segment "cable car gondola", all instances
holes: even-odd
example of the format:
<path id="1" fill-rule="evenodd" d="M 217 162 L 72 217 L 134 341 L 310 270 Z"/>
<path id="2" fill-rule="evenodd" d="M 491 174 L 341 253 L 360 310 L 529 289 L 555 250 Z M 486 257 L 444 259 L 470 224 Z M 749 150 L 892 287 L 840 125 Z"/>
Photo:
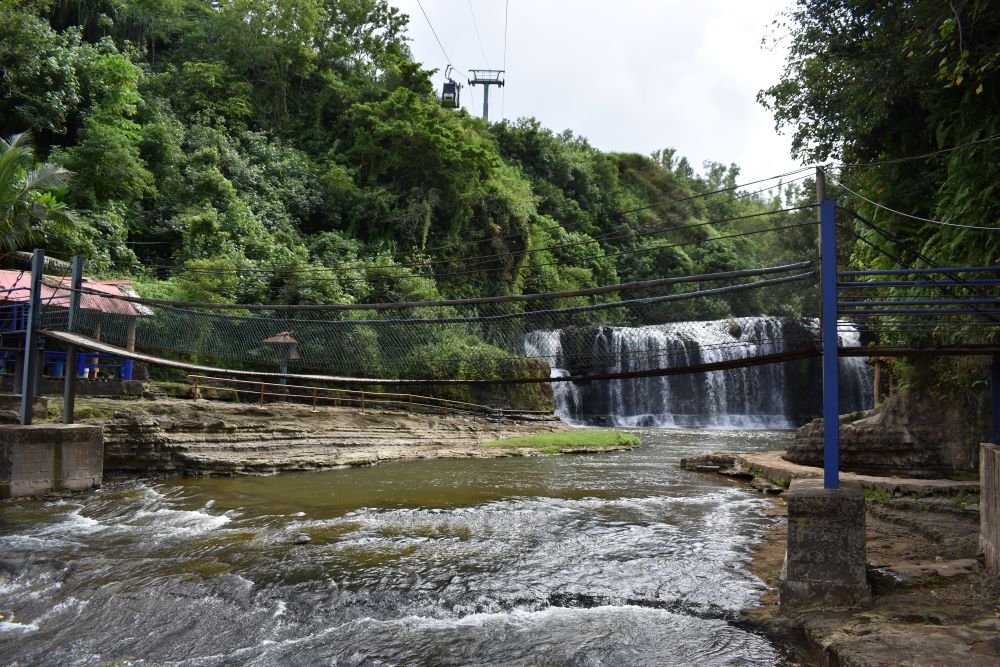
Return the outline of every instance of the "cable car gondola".
<path id="1" fill-rule="evenodd" d="M 441 100 L 442 107 L 451 108 L 460 108 L 460 91 L 462 86 L 450 77 L 450 73 L 453 68 L 448 64 L 445 75 L 447 80 L 443 85 Z"/>

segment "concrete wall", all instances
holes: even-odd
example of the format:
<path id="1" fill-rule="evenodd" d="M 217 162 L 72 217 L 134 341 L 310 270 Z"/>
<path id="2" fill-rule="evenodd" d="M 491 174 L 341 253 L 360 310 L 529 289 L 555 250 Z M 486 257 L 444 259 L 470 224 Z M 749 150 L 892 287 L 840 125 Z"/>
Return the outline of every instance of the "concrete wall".
<path id="1" fill-rule="evenodd" d="M 103 432 L 101 426 L 80 424 L 60 425 L 0 426 L 0 499 L 39 494 L 61 490 L 83 490 L 100 486 L 103 472 Z"/>
<path id="2" fill-rule="evenodd" d="M 986 568 L 992 575 L 1000 575 L 1000 445 L 983 443 L 980 448 L 980 482 L 981 494 L 980 517 L 981 525 L 980 536 L 981 546 L 985 559 Z"/>

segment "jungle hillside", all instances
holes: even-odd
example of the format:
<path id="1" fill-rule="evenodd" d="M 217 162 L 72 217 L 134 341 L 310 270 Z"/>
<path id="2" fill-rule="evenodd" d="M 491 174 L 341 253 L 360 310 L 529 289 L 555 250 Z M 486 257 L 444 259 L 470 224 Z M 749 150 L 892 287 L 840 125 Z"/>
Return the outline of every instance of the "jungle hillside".
<path id="1" fill-rule="evenodd" d="M 0 128 L 5 160 L 0 176 L 5 252 L 42 247 L 53 257 L 85 256 L 90 274 L 131 279 L 144 297 L 225 303 L 371 303 L 574 290 L 638 280 L 777 265 L 816 257 L 815 209 L 815 184 L 810 170 L 762 186 L 740 185 L 738 165 L 718 161 L 695 166 L 669 146 L 651 155 L 599 151 L 570 130 L 548 129 L 532 118 L 490 124 L 440 104 L 437 72 L 413 60 L 407 42 L 408 18 L 383 0 L 84 0 L 76 2 L 0 0 Z M 803 164 L 837 164 L 826 190 L 874 225 L 848 219 L 843 264 L 870 267 L 995 263 L 1000 242 L 996 169 L 1000 129 L 1000 6 L 977 0 L 952 5 L 924 0 L 890 6 L 847 0 L 799 0 L 774 30 L 792 43 L 783 77 L 758 97 L 793 140 Z M 815 315 L 815 294 L 800 290 L 775 290 L 759 297 L 725 296 L 671 309 L 668 320 L 705 319 L 758 314 Z M 917 218 L 891 213 L 851 194 L 857 192 Z"/>

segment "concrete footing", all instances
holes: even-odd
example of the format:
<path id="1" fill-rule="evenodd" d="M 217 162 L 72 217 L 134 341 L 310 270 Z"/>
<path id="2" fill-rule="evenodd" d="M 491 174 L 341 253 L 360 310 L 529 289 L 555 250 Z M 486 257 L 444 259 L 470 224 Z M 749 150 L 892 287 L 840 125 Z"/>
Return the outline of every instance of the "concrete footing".
<path id="1" fill-rule="evenodd" d="M 785 497 L 788 507 L 788 529 L 787 550 L 779 587 L 779 603 L 783 611 L 820 607 L 825 608 L 849 606 L 868 600 L 870 595 L 866 574 L 865 503 L 861 488 L 824 489 L 822 480 L 800 479 L 793 481 Z"/>
<path id="2" fill-rule="evenodd" d="M 83 490 L 100 486 L 103 472 L 103 432 L 100 426 L 79 424 L 22 426 L 0 425 L 0 499 L 39 494 L 61 490 Z"/>
<path id="3" fill-rule="evenodd" d="M 980 546 L 987 571 L 993 575 L 1000 575 L 1000 444 L 982 443 L 980 453 L 980 487 L 981 491 L 980 514 L 981 523 L 980 538 Z"/>

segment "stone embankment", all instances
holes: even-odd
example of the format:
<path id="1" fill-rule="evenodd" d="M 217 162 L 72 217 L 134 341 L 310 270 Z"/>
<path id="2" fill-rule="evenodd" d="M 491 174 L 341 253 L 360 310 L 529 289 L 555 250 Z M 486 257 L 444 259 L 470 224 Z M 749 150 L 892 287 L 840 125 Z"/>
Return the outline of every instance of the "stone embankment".
<path id="1" fill-rule="evenodd" d="M 842 416 L 840 426 L 840 469 L 866 475 L 923 478 L 975 478 L 979 459 L 979 443 L 987 441 L 991 433 L 991 410 L 985 394 L 963 404 L 904 391 L 891 396 L 876 412 Z M 808 466 L 823 466 L 823 424 L 820 418 L 800 429 L 794 442 L 783 455 L 786 460 Z"/>
<path id="2" fill-rule="evenodd" d="M 979 527 L 979 491 L 977 482 L 940 479 L 914 479 L 842 474 L 843 484 L 859 484 L 865 489 L 867 557 L 871 602 L 852 608 L 807 610 L 783 614 L 778 606 L 777 587 L 786 549 L 787 525 L 783 520 L 774 524 L 755 547 L 749 569 L 771 587 L 758 608 L 745 610 L 742 621 L 791 646 L 805 664 L 825 665 L 934 667 L 948 665 L 983 667 L 1000 665 L 1000 578 L 988 575 L 977 558 Z M 774 493 L 788 486 L 791 479 L 821 477 L 823 469 L 789 463 L 777 452 L 746 454 L 715 454 L 684 459 L 681 466 L 696 471 L 751 477 L 755 487 Z M 783 496 L 777 495 L 767 515 L 778 518 L 787 516 Z"/>
<path id="3" fill-rule="evenodd" d="M 86 405 L 90 421 L 104 423 L 105 473 L 210 475 L 257 474 L 324 469 L 341 466 L 359 466 L 400 459 L 509 456 L 510 451 L 480 447 L 482 442 L 515 436 L 562 430 L 566 427 L 554 417 L 529 421 L 491 420 L 483 417 L 458 415 L 440 416 L 348 410 L 341 408 L 310 408 L 293 404 L 274 404 L 262 407 L 200 401 L 167 400 L 125 402 L 92 398 Z"/>

